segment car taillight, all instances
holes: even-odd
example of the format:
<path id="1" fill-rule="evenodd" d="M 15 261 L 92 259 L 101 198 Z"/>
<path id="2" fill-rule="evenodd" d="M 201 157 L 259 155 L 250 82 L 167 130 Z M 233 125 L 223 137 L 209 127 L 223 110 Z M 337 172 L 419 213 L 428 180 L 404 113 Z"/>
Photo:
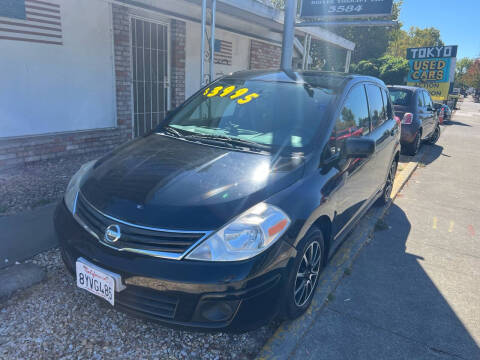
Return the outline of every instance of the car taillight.
<path id="1" fill-rule="evenodd" d="M 402 121 L 402 124 L 412 124 L 413 120 L 413 114 L 411 113 L 405 113 Z"/>

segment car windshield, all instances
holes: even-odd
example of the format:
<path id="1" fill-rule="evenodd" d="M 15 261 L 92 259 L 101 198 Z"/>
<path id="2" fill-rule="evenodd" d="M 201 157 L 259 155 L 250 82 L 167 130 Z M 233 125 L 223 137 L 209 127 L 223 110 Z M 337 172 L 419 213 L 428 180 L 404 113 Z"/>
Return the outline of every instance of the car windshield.
<path id="1" fill-rule="evenodd" d="M 390 95 L 393 103 L 395 105 L 405 106 L 409 106 L 411 97 L 411 92 L 407 90 L 403 89 L 389 88 Z"/>
<path id="2" fill-rule="evenodd" d="M 302 152 L 311 142 L 321 123 L 328 105 L 336 94 L 336 90 L 307 84 L 248 80 L 224 79 L 211 84 L 209 88 L 201 91 L 195 96 L 168 121 L 168 128 L 173 128 L 186 136 L 192 136 L 225 140 L 231 139 L 260 145 L 269 150 L 288 149 L 295 152 Z"/>

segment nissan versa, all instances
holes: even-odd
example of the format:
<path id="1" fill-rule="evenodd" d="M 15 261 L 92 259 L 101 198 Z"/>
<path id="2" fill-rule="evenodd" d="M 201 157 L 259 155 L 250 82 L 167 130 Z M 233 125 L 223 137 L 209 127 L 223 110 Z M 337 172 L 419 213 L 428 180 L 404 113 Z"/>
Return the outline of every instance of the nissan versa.
<path id="1" fill-rule="evenodd" d="M 101 297 L 117 308 L 171 325 L 210 329 L 245 330 L 255 328 L 276 317 L 296 318 L 310 306 L 322 267 L 364 212 L 376 201 L 385 202 L 389 199 L 399 156 L 400 126 L 395 120 L 389 93 L 383 82 L 374 78 L 318 72 L 257 71 L 236 73 L 220 79 L 201 90 L 172 112 L 155 131 L 128 143 L 102 158 L 85 164 L 70 181 L 63 202 L 58 206 L 55 217 L 56 228 L 61 244 L 63 260 L 79 286 Z"/>

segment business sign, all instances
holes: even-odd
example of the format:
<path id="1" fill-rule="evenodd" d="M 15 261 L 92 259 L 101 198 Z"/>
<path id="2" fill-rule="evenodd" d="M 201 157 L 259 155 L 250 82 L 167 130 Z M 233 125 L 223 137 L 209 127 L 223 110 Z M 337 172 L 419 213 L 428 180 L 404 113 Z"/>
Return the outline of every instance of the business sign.
<path id="1" fill-rule="evenodd" d="M 377 17 L 391 16 L 393 7 L 393 0 L 303 0 L 302 3 L 300 14 L 302 18 L 320 18 L 333 17 L 337 18 L 362 17 L 368 18 Z"/>
<path id="2" fill-rule="evenodd" d="M 449 82 L 450 68 L 451 58 L 435 58 L 433 59 L 427 59 L 409 60 L 410 71 L 408 77 L 408 82 L 426 82 L 430 81 L 435 82 Z"/>
<path id="3" fill-rule="evenodd" d="M 413 86 L 422 87 L 429 91 L 433 99 L 437 101 L 447 100 L 450 87 L 450 83 L 454 81 L 456 62 L 457 46 L 438 46 L 434 47 L 412 48 L 407 49 L 407 57 L 410 69 L 408 76 L 408 85 Z"/>
<path id="4" fill-rule="evenodd" d="M 433 47 L 413 48 L 407 49 L 407 60 L 416 59 L 440 58 L 456 58 L 457 54 L 458 46 L 437 46 Z"/>

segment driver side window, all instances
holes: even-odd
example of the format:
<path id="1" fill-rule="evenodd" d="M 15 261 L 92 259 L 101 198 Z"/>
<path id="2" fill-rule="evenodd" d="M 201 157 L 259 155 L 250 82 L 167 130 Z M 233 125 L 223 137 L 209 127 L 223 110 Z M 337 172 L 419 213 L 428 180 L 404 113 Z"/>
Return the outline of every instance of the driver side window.
<path id="1" fill-rule="evenodd" d="M 328 158 L 338 154 L 342 151 L 344 141 L 349 137 L 364 136 L 370 134 L 370 122 L 369 111 L 364 84 L 354 86 L 347 96 L 335 124 L 335 127 L 331 135 L 324 153 L 324 159 L 328 159 Z"/>

